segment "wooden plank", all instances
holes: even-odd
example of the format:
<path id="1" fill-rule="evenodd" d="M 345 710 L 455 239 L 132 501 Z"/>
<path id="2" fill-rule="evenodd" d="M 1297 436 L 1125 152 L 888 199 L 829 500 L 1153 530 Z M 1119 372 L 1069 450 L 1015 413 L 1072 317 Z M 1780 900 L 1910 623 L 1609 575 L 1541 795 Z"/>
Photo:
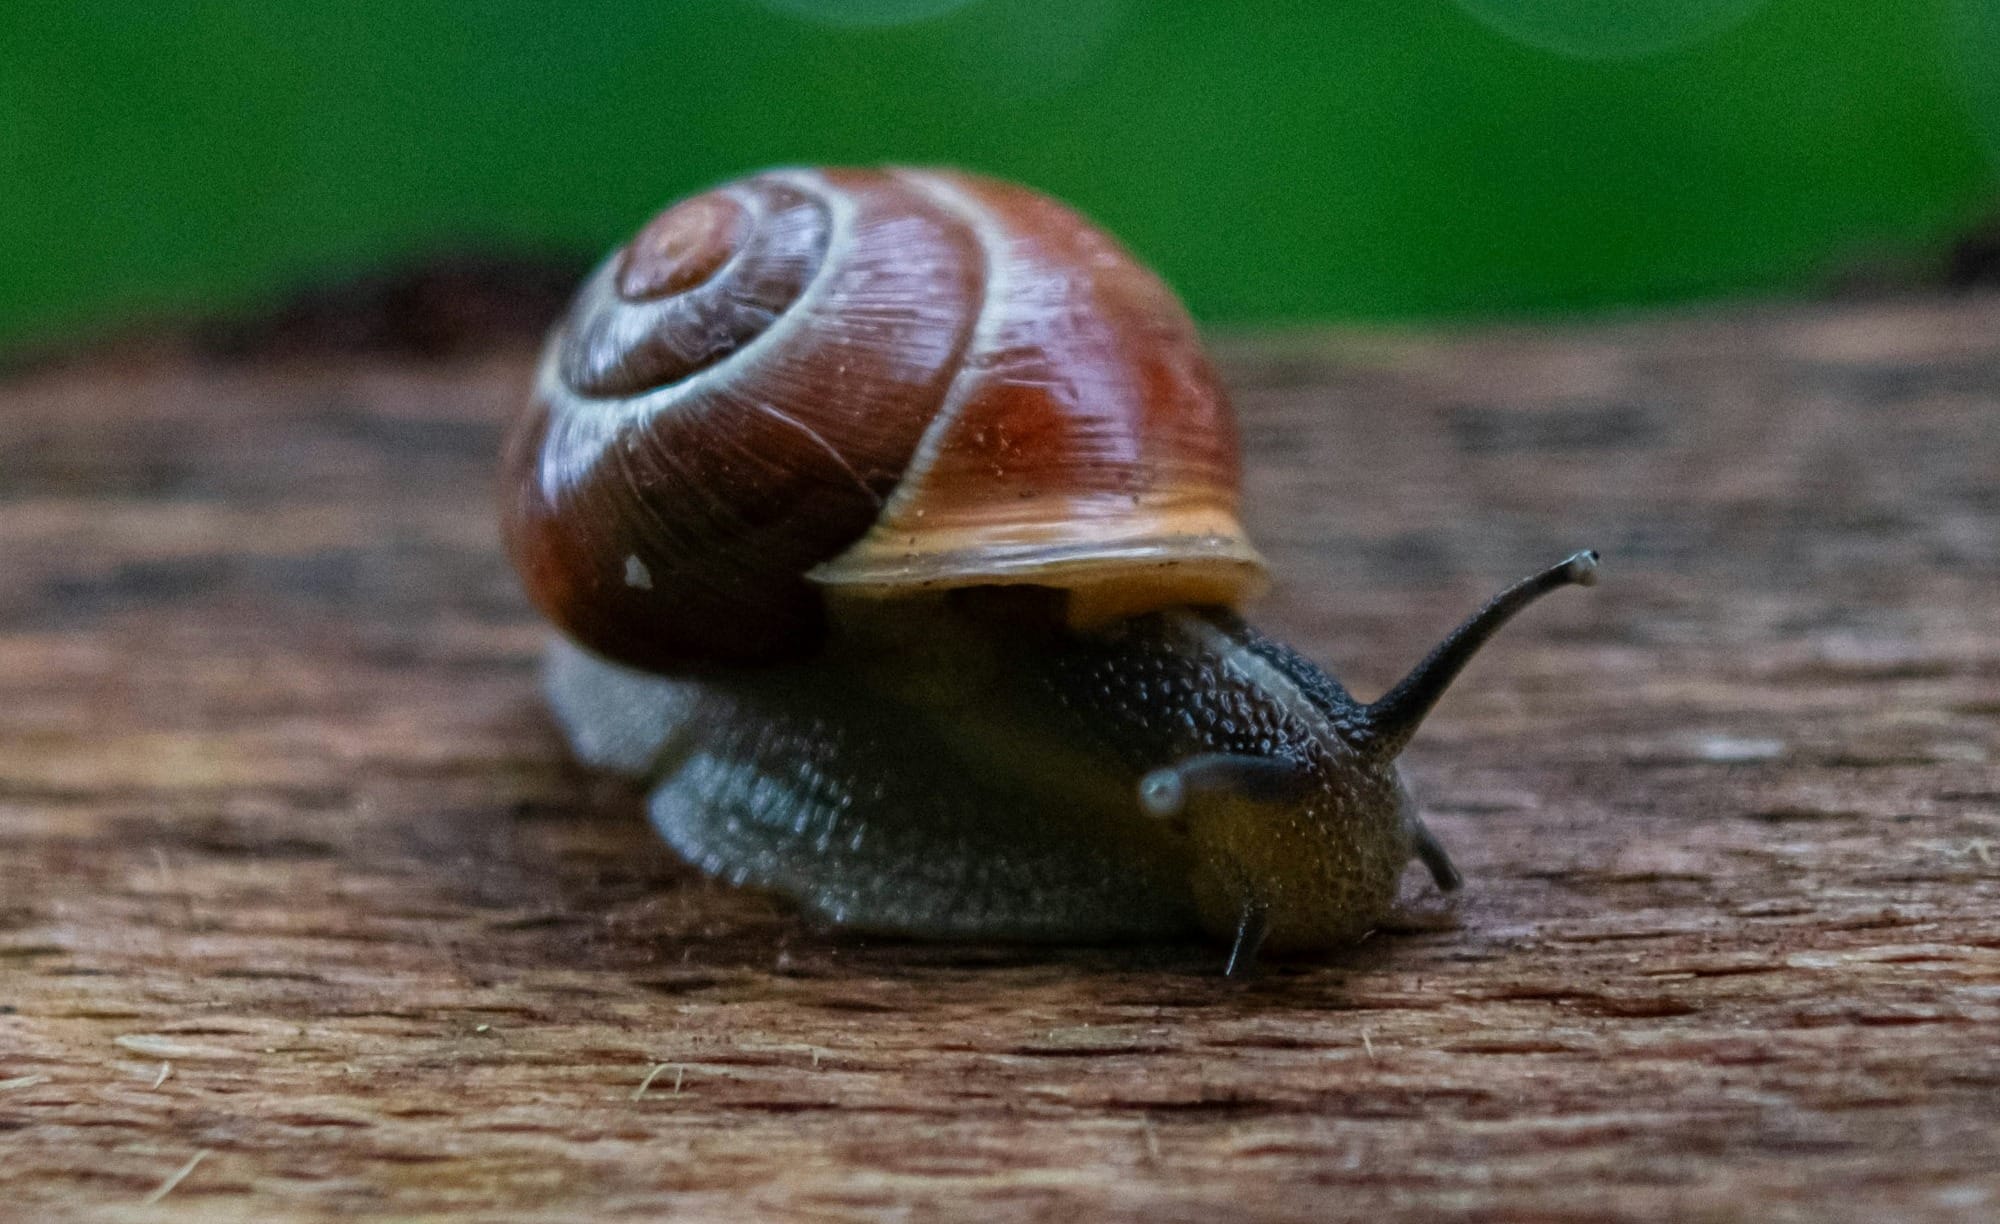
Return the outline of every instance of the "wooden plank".
<path id="1" fill-rule="evenodd" d="M 1584 544 L 1606 551 L 1605 584 L 1535 611 L 1471 671 L 1409 755 L 1415 782 L 1470 883 L 1450 906 L 1410 879 L 1410 917 L 1347 955 L 1223 981 L 1210 948 L 1035 950 L 866 943 L 813 930 L 770 901 L 701 883 L 654 843 L 631 793 L 567 765 L 534 693 L 539 630 L 497 552 L 488 487 L 501 421 L 529 375 L 529 349 L 345 355 L 253 344 L 227 360 L 178 343 L 128 345 L 16 370 L 0 394 L 0 1213 L 243 1219 L 475 1211 L 518 1218 L 879 1219 L 892 1212 L 1008 1219 L 1987 1219 L 2000 1212 L 2000 868 L 2000 299 L 1973 296 L 1688 316 L 1595 327 L 1237 337 L 1222 347 L 1245 419 L 1252 522 L 1281 579 L 1259 617 L 1372 693 L 1495 586 Z"/>

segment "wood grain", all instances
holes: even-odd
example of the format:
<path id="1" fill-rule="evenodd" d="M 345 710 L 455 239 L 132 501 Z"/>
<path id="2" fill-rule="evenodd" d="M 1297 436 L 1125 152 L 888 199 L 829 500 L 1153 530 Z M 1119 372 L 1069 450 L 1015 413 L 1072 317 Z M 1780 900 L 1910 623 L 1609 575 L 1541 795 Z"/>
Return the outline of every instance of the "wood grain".
<path id="1" fill-rule="evenodd" d="M 1220 348 L 1245 421 L 1252 525 L 1282 579 L 1259 616 L 1371 694 L 1479 597 L 1580 545 L 1605 550 L 1605 584 L 1540 607 L 1472 670 L 1411 751 L 1413 777 L 1470 883 L 1454 906 L 1409 879 L 1409 917 L 1348 955 L 1226 982 L 1209 948 L 1030 949 L 861 943 L 814 930 L 769 901 L 701 883 L 654 842 L 630 793 L 567 765 L 534 691 L 541 637 L 499 556 L 488 481 L 501 426 L 530 370 L 526 347 L 425 357 L 130 344 L 15 371 L 0 396 L 0 1216 L 273 1220 L 363 1213 L 501 1218 L 1042 1219 L 1981 1220 L 2000 1202 L 2000 298 L 1970 296 L 1645 319 L 1607 327 L 1235 337 Z"/>

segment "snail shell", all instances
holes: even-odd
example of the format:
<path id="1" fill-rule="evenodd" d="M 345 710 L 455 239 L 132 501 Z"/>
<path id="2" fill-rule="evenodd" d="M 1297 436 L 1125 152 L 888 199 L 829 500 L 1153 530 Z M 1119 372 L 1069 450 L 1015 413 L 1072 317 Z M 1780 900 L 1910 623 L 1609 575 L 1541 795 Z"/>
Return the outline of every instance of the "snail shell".
<path id="1" fill-rule="evenodd" d="M 761 173 L 666 210 L 590 278 L 546 354 L 532 404 L 508 449 L 504 522 L 509 547 L 535 601 L 567 633 L 606 656 L 658 670 L 809 657 L 825 637 L 825 593 L 891 598 L 911 590 L 1025 583 L 1068 590 L 1078 624 L 1185 604 L 1237 604 L 1262 583 L 1262 563 L 1238 524 L 1238 450 L 1228 404 L 1189 319 L 1167 288 L 1106 235 L 1057 202 L 1017 187 L 960 173 L 902 170 L 825 170 Z"/>

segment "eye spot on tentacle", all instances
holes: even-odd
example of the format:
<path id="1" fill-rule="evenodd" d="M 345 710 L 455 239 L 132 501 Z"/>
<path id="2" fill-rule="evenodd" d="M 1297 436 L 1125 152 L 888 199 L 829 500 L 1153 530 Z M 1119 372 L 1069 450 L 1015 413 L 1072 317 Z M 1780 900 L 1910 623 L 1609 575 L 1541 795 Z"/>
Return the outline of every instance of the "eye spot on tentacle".
<path id="1" fill-rule="evenodd" d="M 1186 801 L 1186 789 L 1178 771 L 1169 767 L 1152 770 L 1142 778 L 1138 788 L 1140 805 L 1147 814 L 1157 819 L 1167 820 L 1182 815 Z"/>

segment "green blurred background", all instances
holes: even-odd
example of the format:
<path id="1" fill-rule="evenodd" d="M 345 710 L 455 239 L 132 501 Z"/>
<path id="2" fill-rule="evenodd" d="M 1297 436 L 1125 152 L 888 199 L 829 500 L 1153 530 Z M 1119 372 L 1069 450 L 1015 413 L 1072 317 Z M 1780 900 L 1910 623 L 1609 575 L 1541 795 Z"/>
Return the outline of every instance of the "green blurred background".
<path id="1" fill-rule="evenodd" d="M 0 9 L 0 344 L 36 340 L 146 314 L 239 309 L 311 280 L 445 250 L 597 253 L 671 198 L 720 178 L 779 162 L 950 162 L 1025 181 L 1077 203 L 1157 265 L 1205 319 L 1226 321 L 1515 314 L 1814 288 L 1847 267 L 1922 258 L 2000 202 L 2000 0 L 575 0 L 570 4 L 505 0 L 169 0 L 21 3 Z"/>

